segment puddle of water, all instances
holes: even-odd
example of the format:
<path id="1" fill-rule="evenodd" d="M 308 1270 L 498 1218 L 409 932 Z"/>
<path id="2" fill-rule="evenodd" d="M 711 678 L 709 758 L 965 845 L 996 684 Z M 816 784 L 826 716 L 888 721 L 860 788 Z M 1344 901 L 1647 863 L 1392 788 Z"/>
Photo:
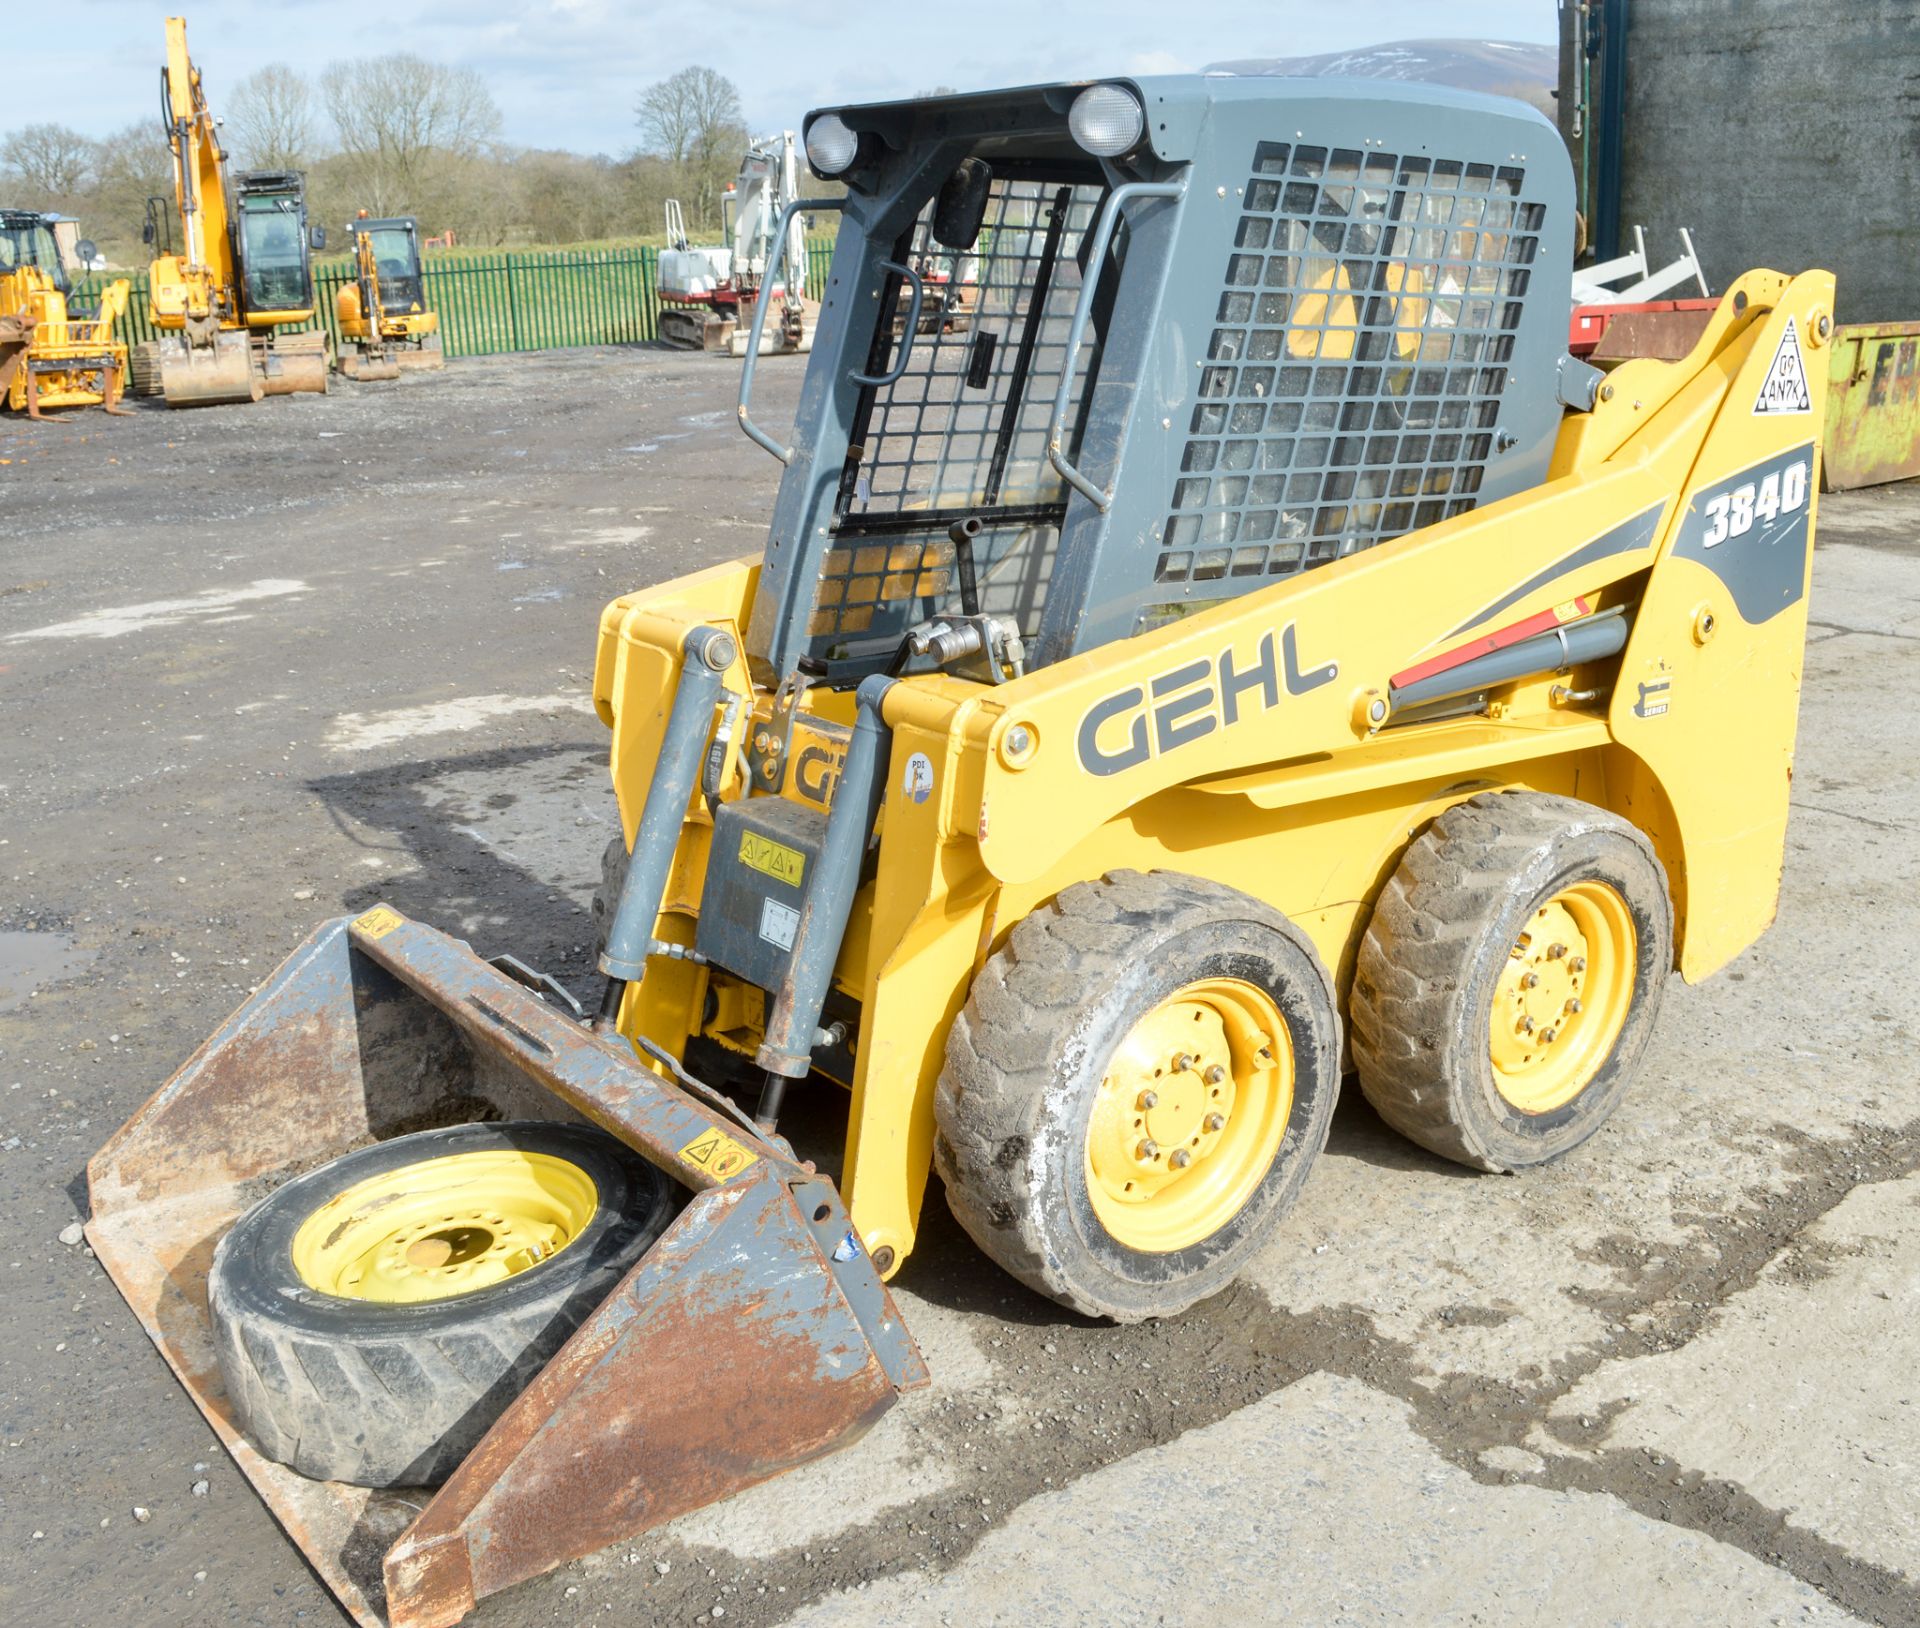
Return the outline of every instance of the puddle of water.
<path id="1" fill-rule="evenodd" d="M 71 935 L 48 932 L 0 931 L 0 1013 L 22 1006 L 38 987 L 70 977 L 93 958 L 93 952 L 78 949 Z"/>

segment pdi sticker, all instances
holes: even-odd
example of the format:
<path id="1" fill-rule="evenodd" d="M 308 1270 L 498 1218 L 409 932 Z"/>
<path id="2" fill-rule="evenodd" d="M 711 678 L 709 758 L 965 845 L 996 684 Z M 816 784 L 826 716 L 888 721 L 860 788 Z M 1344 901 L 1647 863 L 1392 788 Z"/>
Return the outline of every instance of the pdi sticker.
<path id="1" fill-rule="evenodd" d="M 759 937 L 784 951 L 791 951 L 796 937 L 799 920 L 799 911 L 770 897 L 763 900 L 759 931 Z"/>
<path id="2" fill-rule="evenodd" d="M 915 804 L 923 804 L 931 794 L 934 786 L 934 772 L 929 756 L 923 752 L 916 751 L 909 755 L 903 778 L 903 790 L 906 797 Z"/>

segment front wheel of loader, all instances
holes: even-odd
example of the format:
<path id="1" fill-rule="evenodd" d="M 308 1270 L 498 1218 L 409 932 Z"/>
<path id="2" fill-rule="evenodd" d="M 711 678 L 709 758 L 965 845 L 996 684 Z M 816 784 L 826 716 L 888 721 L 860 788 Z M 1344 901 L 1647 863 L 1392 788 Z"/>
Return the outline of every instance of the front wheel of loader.
<path id="1" fill-rule="evenodd" d="M 1389 1124 L 1431 1151 L 1479 1170 L 1512 1171 L 1556 1159 L 1595 1133 L 1625 1095 L 1654 1025 L 1673 954 L 1672 917 L 1665 873 L 1648 840 L 1626 821 L 1591 805 L 1563 797 L 1513 792 L 1481 795 L 1442 814 L 1411 845 L 1380 896 L 1357 959 L 1350 1009 L 1352 1056 L 1365 1095 Z"/>
<path id="2" fill-rule="evenodd" d="M 501 1123 L 420 1132 L 357 1149 L 284 1185 L 243 1215 L 217 1247 L 208 1283 L 209 1309 L 223 1381 L 240 1423 L 263 1454 L 310 1477 L 369 1486 L 432 1485 L 449 1475 L 506 1407 L 669 1224 L 677 1190 L 649 1162 L 597 1128 L 553 1123 Z"/>
<path id="3" fill-rule="evenodd" d="M 1123 1322 L 1171 1315 L 1224 1288 L 1271 1235 L 1324 1144 L 1339 1080 L 1339 1028 L 1330 978 L 1308 941 L 1282 914 L 1238 891 L 1192 876 L 1122 872 L 1071 887 L 1021 921 L 980 972 L 950 1033 L 936 1099 L 935 1159 L 954 1213 L 981 1248 L 1016 1278 L 1074 1310 Z"/>

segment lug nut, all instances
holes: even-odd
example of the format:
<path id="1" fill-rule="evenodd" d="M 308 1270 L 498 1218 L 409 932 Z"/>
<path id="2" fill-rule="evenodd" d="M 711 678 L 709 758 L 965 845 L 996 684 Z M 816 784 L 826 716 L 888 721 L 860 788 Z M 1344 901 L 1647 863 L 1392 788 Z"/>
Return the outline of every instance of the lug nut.
<path id="1" fill-rule="evenodd" d="M 1528 1016 L 1522 1016 L 1519 1025 L 1520 1032 L 1530 1034 L 1534 1032 L 1536 1026 L 1535 1020 Z"/>
<path id="2" fill-rule="evenodd" d="M 1205 1072 L 1204 1077 L 1205 1083 L 1211 1086 L 1216 1086 L 1223 1083 L 1227 1076 L 1226 1068 L 1219 1064 L 1213 1064 Z"/>
<path id="3" fill-rule="evenodd" d="M 1569 970 L 1576 975 L 1582 973 L 1586 970 L 1587 962 L 1585 957 L 1574 957 L 1569 964 Z"/>
<path id="4" fill-rule="evenodd" d="M 1524 974 L 1520 981 L 1522 989 L 1531 989 L 1537 986 L 1539 982 L 1538 974 L 1530 971 Z"/>
<path id="5" fill-rule="evenodd" d="M 1556 943 L 1548 947 L 1547 954 L 1548 959 L 1558 959 L 1564 957 L 1567 953 L 1567 948 L 1564 944 Z"/>
<path id="6" fill-rule="evenodd" d="M 1541 1039 L 1543 1044 L 1549 1044 L 1553 1043 L 1557 1035 L 1557 1028 L 1549 1028 L 1542 1034 Z"/>
<path id="7" fill-rule="evenodd" d="M 1191 1163 L 1191 1156 L 1188 1150 L 1184 1148 L 1175 1150 L 1170 1156 L 1169 1163 L 1173 1169 L 1184 1169 Z"/>
<path id="8" fill-rule="evenodd" d="M 1145 1162 L 1151 1162 L 1157 1159 L 1160 1151 L 1157 1143 L 1152 1138 L 1146 1138 L 1139 1143 L 1136 1152 L 1136 1157 Z"/>
<path id="9" fill-rule="evenodd" d="M 1210 1132 L 1218 1132 L 1224 1128 L 1225 1122 L 1225 1116 L 1217 1111 L 1207 1115 L 1204 1122 L 1206 1130 Z"/>
<path id="10" fill-rule="evenodd" d="M 1159 1099 L 1155 1091 L 1148 1089 L 1141 1092 L 1137 1100 L 1137 1107 L 1143 1111 L 1149 1111 L 1156 1107 Z"/>
<path id="11" fill-rule="evenodd" d="M 1174 1062 L 1175 1073 L 1191 1069 L 1198 1060 L 1194 1054 L 1182 1052 L 1176 1055 Z"/>
<path id="12" fill-rule="evenodd" d="M 1582 1012 L 1584 1008 L 1581 1000 L 1576 997 L 1566 1002 L 1564 1010 L 1567 1014 L 1576 1015 Z"/>

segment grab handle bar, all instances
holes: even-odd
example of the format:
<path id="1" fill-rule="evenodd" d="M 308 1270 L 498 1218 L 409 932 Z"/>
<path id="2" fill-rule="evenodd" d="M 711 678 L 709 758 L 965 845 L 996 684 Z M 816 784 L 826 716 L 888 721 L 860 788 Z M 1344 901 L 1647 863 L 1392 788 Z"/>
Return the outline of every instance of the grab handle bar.
<path id="1" fill-rule="evenodd" d="M 1110 191 L 1093 228 L 1092 251 L 1086 259 L 1086 271 L 1066 340 L 1059 383 L 1047 429 L 1047 458 L 1056 472 L 1103 513 L 1111 506 L 1113 493 L 1094 485 L 1066 455 L 1063 444 L 1064 429 L 1075 372 L 1075 365 L 1113 232 L 1120 218 L 1121 206 L 1135 198 L 1178 198 L 1183 190 L 1182 182 L 1129 182 Z"/>
<path id="2" fill-rule="evenodd" d="M 903 375 L 917 334 L 924 296 L 924 282 L 921 274 L 908 266 L 895 261 L 886 261 L 881 264 L 881 271 L 899 273 L 911 283 L 910 311 L 903 331 L 900 349 L 890 373 L 878 376 L 859 373 L 850 375 L 851 382 L 863 387 L 883 388 L 891 385 Z"/>
<path id="3" fill-rule="evenodd" d="M 845 197 L 795 199 L 787 205 L 780 216 L 774 244 L 762 277 L 741 378 L 737 409 L 740 426 L 748 437 L 784 464 L 791 463 L 794 449 L 775 440 L 751 418 L 749 406 L 754 375 L 777 272 L 788 257 L 791 225 L 796 214 L 843 210 L 848 202 Z M 800 273 L 804 284 L 805 269 L 802 265 Z"/>

